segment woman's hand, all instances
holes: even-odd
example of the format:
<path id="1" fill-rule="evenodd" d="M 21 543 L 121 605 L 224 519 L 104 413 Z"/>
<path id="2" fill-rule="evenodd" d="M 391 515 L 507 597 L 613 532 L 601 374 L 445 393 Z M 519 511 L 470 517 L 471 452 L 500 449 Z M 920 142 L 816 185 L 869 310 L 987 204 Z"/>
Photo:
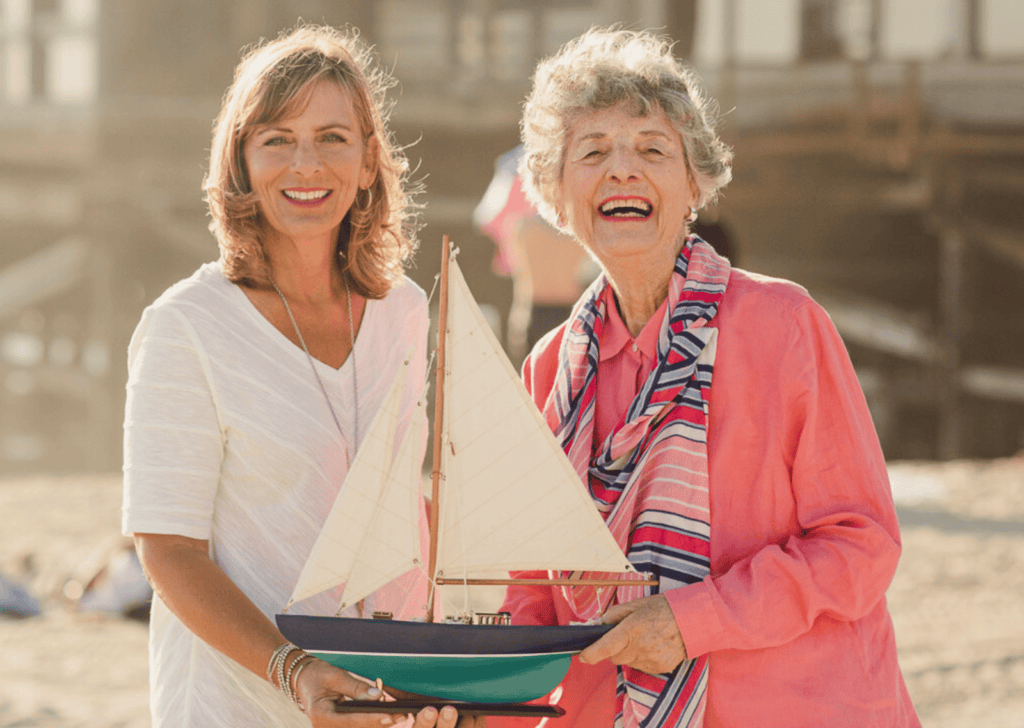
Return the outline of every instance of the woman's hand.
<path id="1" fill-rule="evenodd" d="M 439 716 L 437 709 L 430 707 L 425 708 L 417 714 L 411 728 L 434 728 L 436 723 L 436 728 L 486 728 L 486 722 L 484 716 L 459 716 L 453 706 L 446 706 L 443 700 L 438 699 L 437 705 L 442 706 Z M 431 697 L 399 690 L 389 687 L 385 687 L 387 694 L 398 699 L 432 699 Z"/>
<path id="2" fill-rule="evenodd" d="M 444 706 L 439 713 L 434 707 L 426 707 L 418 713 L 411 728 L 486 728 L 486 722 L 484 716 L 458 716 L 456 709 L 451 706 Z"/>
<path id="3" fill-rule="evenodd" d="M 367 728 L 396 723 L 404 717 L 383 713 L 376 714 L 358 713 L 337 713 L 334 709 L 335 703 L 346 699 L 361 700 L 378 700 L 382 693 L 375 687 L 324 661 L 314 658 L 301 672 L 293 687 L 297 695 L 300 708 L 309 716 L 313 726 L 344 726 L 348 728 Z"/>
<path id="4" fill-rule="evenodd" d="M 334 709 L 335 702 L 350 698 L 356 700 L 376 700 L 381 696 L 375 687 L 344 671 L 318 659 L 314 659 L 300 674 L 298 684 L 294 685 L 304 712 L 310 717 L 314 728 L 342 727 L 347 728 L 374 728 L 404 723 L 409 718 L 401 714 L 377 713 L 337 713 Z M 486 728 L 485 718 L 460 717 L 452 706 L 446 706 L 439 709 L 430 706 L 420 710 L 413 719 L 410 728 Z"/>
<path id="5" fill-rule="evenodd" d="M 656 595 L 610 607 L 600 621 L 605 624 L 617 624 L 614 628 L 580 654 L 580 661 L 587 664 L 593 664 L 606 659 L 617 665 L 625 665 L 650 674 L 659 674 L 672 671 L 688 656 L 673 613 L 665 597 L 661 595 Z"/>

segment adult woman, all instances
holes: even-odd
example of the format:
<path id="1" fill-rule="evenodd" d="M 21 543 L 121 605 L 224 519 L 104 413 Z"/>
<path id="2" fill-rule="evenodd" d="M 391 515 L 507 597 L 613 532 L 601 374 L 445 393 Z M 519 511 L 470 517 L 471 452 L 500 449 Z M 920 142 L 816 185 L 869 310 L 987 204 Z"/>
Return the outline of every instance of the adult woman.
<path id="1" fill-rule="evenodd" d="M 569 230 L 600 264 L 605 274 L 583 295 L 567 322 L 539 342 L 524 365 L 524 381 L 636 569 L 659 578 L 658 588 L 515 587 L 508 591 L 505 607 L 517 623 L 559 623 L 597 618 L 617 626 L 581 655 L 563 686 L 564 700 L 579 725 L 611 725 L 617 714 L 625 726 L 918 726 L 896 659 L 893 630 L 883 597 L 899 559 L 900 539 L 882 455 L 844 346 L 824 312 L 797 285 L 740 271 L 687 230 L 697 212 L 730 178 L 731 153 L 715 134 L 694 77 L 673 59 L 668 44 L 646 33 L 593 30 L 539 65 L 523 119 L 527 191 L 544 216 Z"/>
<path id="2" fill-rule="evenodd" d="M 155 726 L 318 725 L 370 726 L 396 722 L 385 715 L 344 715 L 333 712 L 336 699 L 380 697 L 380 690 L 287 644 L 270 619 L 285 604 L 363 435 L 402 361 L 412 358 L 402 405 L 403 428 L 423 411 L 417 406 L 425 374 L 427 316 L 424 292 L 402 276 L 402 264 L 413 252 L 403 156 L 391 143 L 381 108 L 387 77 L 371 71 L 367 53 L 352 37 L 328 28 L 304 27 L 250 52 L 241 62 L 217 120 L 205 188 L 222 257 L 169 290 L 145 312 L 132 340 L 126 414 L 124 532 L 134 535 L 139 555 L 156 592 L 151 617 L 152 708 Z M 365 608 L 407 611 L 423 603 L 409 579 L 368 599 Z M 451 708 L 421 710 L 415 726 L 453 726 L 458 717 Z M 333 613 L 338 595 L 324 594 L 292 606 L 294 612 Z"/>

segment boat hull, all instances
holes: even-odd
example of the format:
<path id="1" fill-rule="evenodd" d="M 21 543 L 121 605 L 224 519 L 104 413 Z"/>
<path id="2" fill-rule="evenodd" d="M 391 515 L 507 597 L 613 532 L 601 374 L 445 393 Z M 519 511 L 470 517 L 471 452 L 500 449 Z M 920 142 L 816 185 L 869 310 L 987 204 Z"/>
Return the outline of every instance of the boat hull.
<path id="1" fill-rule="evenodd" d="M 568 671 L 571 654 L 457 656 L 445 655 L 393 655 L 323 652 L 313 649 L 310 653 L 347 671 L 367 677 L 378 677 L 389 687 L 408 692 L 436 697 L 444 700 L 483 703 L 519 703 L 542 697 L 556 687 Z"/>
<path id="2" fill-rule="evenodd" d="M 568 671 L 571 658 L 610 629 L 610 625 L 546 626 L 517 626 L 442 624 L 287 615 L 277 615 L 278 627 L 291 642 L 331 664 L 370 679 L 379 678 L 389 687 L 408 692 L 432 696 L 445 700 L 485 703 L 519 703 L 540 698 L 555 688 Z"/>

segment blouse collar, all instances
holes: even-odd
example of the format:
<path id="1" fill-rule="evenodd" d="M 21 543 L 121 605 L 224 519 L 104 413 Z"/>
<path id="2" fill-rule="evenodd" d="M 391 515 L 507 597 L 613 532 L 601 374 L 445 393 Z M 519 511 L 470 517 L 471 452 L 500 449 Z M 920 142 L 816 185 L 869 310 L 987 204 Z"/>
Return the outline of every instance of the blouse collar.
<path id="1" fill-rule="evenodd" d="M 606 311 L 599 342 L 600 361 L 605 361 L 612 358 L 628 347 L 651 360 L 656 360 L 659 335 L 667 307 L 667 296 L 635 340 L 631 335 L 619 312 L 612 288 L 609 284 L 602 293 L 602 300 Z"/>

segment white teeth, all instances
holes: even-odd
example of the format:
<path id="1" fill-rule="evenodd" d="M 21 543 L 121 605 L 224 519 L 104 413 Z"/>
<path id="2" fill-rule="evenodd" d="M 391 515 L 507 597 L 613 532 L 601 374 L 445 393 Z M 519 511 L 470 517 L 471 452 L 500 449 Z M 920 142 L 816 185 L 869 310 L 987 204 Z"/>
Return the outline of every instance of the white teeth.
<path id="1" fill-rule="evenodd" d="M 284 195 L 289 198 L 299 201 L 309 201 L 321 199 L 328 195 L 330 190 L 306 191 L 284 190 Z"/>
<path id="2" fill-rule="evenodd" d="M 613 215 L 623 217 L 646 217 L 651 213 L 652 207 L 649 202 L 640 198 L 619 198 L 607 202 L 601 205 L 599 209 L 602 214 L 607 215 Z"/>

